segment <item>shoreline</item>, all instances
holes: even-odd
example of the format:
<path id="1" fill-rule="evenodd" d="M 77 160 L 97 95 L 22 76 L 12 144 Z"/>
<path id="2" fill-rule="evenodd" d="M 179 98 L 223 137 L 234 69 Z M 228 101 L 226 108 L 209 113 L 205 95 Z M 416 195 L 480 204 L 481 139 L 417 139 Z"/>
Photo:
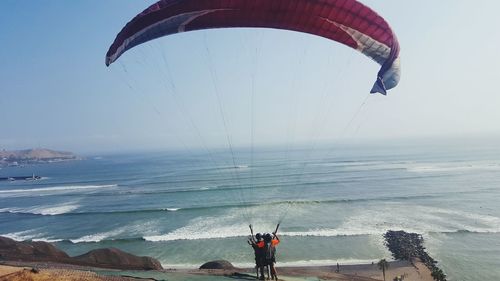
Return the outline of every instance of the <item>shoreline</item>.
<path id="1" fill-rule="evenodd" d="M 236 267 L 228 261 L 222 260 L 208 262 L 197 268 L 165 268 L 154 258 L 143 256 L 136 256 L 115 248 L 96 249 L 82 255 L 71 257 L 50 243 L 26 241 L 19 242 L 0 236 L 0 281 L 35 280 L 82 280 L 78 278 L 86 276 L 83 280 L 109 280 L 106 276 L 111 276 L 116 280 L 185 280 L 211 281 L 221 277 L 228 277 L 238 280 L 244 280 L 255 279 L 256 272 L 254 266 L 242 267 Z M 420 235 L 401 231 L 388 231 L 384 237 L 386 241 L 386 245 L 396 260 L 388 261 L 389 265 L 385 272 L 385 280 L 399 280 L 414 281 L 432 281 L 431 271 L 435 271 L 437 262 L 428 255 L 422 245 L 423 239 Z M 312 259 L 309 264 L 294 265 L 277 262 L 276 267 L 280 280 L 316 280 L 327 280 L 348 281 L 355 280 L 364 281 L 383 280 L 383 274 L 377 265 L 378 261 L 363 260 L 356 263 L 343 263 L 339 260 L 323 261 L 323 264 L 315 264 Z M 40 271 L 48 277 L 44 279 L 36 279 Z M 61 272 L 71 277 L 59 279 Z M 19 275 L 19 278 L 9 277 Z M 88 279 L 90 273 L 93 278 Z"/>
<path id="2" fill-rule="evenodd" d="M 373 260 L 365 259 L 367 260 L 359 259 L 351 259 L 353 260 L 345 259 L 340 260 L 309 260 L 277 262 L 277 266 L 284 268 L 298 268 L 307 267 L 305 268 L 314 267 L 326 267 L 338 264 L 345 266 L 362 265 L 371 264 L 372 262 L 376 263 L 379 261 L 375 259 Z M 199 268 L 199 265 L 195 264 L 161 264 L 165 268 L 179 270 L 195 270 Z M 243 269 L 247 269 L 252 268 L 253 264 L 254 263 L 249 262 L 245 263 L 232 263 L 235 268 Z M 397 261 L 392 259 L 386 259 L 390 262 Z"/>

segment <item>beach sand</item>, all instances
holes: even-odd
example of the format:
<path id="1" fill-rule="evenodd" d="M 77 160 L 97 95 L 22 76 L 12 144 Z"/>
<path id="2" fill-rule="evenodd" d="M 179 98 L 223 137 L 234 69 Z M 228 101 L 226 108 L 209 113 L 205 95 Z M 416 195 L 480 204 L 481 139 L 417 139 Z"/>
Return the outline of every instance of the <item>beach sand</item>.
<path id="1" fill-rule="evenodd" d="M 361 264 L 357 265 L 340 265 L 340 272 L 335 272 L 337 265 L 327 266 L 315 266 L 293 267 L 277 267 L 278 276 L 283 280 L 325 280 L 352 281 L 356 280 L 361 281 L 383 280 L 383 275 L 381 270 L 379 270 L 376 264 Z M 394 261 L 389 263 L 389 268 L 386 272 L 386 281 L 392 280 L 398 276 L 405 276 L 404 281 L 433 281 L 430 270 L 421 262 L 415 262 L 414 265 L 406 261 Z M 213 270 L 204 272 L 197 270 L 186 271 L 191 274 L 229 275 L 232 271 L 217 271 Z M 255 276 L 254 269 L 242 269 L 237 272 L 243 272 L 250 276 Z"/>
<path id="2" fill-rule="evenodd" d="M 85 270 L 75 270 L 57 267 L 40 269 L 36 272 L 32 272 L 32 268 L 6 266 L 0 265 L 0 281 L 76 281 L 124 281 L 143 280 L 145 279 L 132 278 L 121 276 L 103 276 L 91 271 Z"/>
<path id="3" fill-rule="evenodd" d="M 314 276 L 322 279 L 343 281 L 344 280 L 383 280 L 383 275 L 381 270 L 379 270 L 376 264 L 366 264 L 362 265 L 341 265 L 339 274 L 335 272 L 336 266 L 287 267 L 279 268 L 278 273 L 289 276 Z M 424 264 L 417 262 L 413 265 L 406 261 L 395 261 L 389 263 L 389 267 L 386 273 L 386 280 L 392 280 L 398 276 L 405 276 L 404 281 L 433 281 L 429 269 Z"/>
<path id="4" fill-rule="evenodd" d="M 150 280 L 181 280 L 212 281 L 224 279 L 241 280 L 255 280 L 254 269 L 215 270 L 181 269 L 171 269 L 159 271 L 131 271 L 107 270 L 49 263 L 39 264 L 30 263 L 21 265 L 13 266 L 0 265 L 0 281 L 32 280 L 36 281 L 61 280 L 65 281 L 82 280 L 100 281 L 105 280 L 113 281 Z M 335 272 L 336 266 L 277 267 L 280 280 L 296 281 L 307 280 L 366 281 L 383 280 L 382 272 L 378 269 L 377 265 L 366 264 L 362 265 L 340 265 L 340 272 Z M 433 281 L 430 272 L 424 264 L 417 262 L 413 265 L 405 261 L 395 261 L 389 263 L 389 268 L 386 272 L 386 280 L 392 280 L 397 276 L 405 275 L 404 281 Z M 33 267 L 40 268 L 38 273 L 30 272 Z"/>

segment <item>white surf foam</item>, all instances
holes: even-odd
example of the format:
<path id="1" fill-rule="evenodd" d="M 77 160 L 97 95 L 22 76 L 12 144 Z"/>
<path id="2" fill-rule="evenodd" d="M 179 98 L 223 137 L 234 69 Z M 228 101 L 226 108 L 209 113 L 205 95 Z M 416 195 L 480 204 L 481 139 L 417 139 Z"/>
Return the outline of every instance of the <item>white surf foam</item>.
<path id="1" fill-rule="evenodd" d="M 100 242 L 107 239 L 115 239 L 122 235 L 126 237 L 137 237 L 143 235 L 144 233 L 148 234 L 153 235 L 157 234 L 158 225 L 158 221 L 148 221 L 144 222 L 133 222 L 127 225 L 116 228 L 108 231 L 85 235 L 79 238 L 69 240 L 73 243 L 81 243 Z"/>
<path id="2" fill-rule="evenodd" d="M 456 210 L 452 210 L 440 208 L 430 208 L 430 211 L 441 216 L 445 215 L 447 222 L 453 226 L 451 233 L 452 232 L 457 232 L 464 231 L 480 233 L 496 233 L 500 232 L 500 218 L 495 216 L 462 211 Z"/>
<path id="3" fill-rule="evenodd" d="M 313 229 L 305 231 L 285 232 L 280 232 L 281 236 L 302 237 L 327 237 L 348 236 L 372 235 L 382 234 L 382 231 L 369 231 L 362 229 L 357 230 L 347 229 L 331 229 L 325 228 L 323 229 Z"/>
<path id="4" fill-rule="evenodd" d="M 166 234 L 149 236 L 142 237 L 147 241 L 155 242 L 183 240 L 198 240 L 219 239 L 228 238 L 245 237 L 249 235 L 248 226 L 233 227 L 220 227 L 214 228 L 209 231 L 204 231 L 202 232 L 198 231 L 194 232 L 190 231 L 188 227 L 182 228 Z M 386 231 L 377 231 L 369 232 L 364 230 L 354 231 L 339 229 L 312 229 L 312 230 L 289 232 L 281 232 L 279 236 L 300 237 L 332 237 L 347 236 L 370 235 L 381 235 Z M 272 227 L 268 228 L 272 230 Z"/>
<path id="5" fill-rule="evenodd" d="M 144 236 L 143 239 L 154 242 L 182 240 L 195 240 L 218 239 L 241 237 L 245 237 L 249 235 L 249 230 L 247 220 L 243 219 L 245 214 L 253 210 L 230 209 L 226 215 L 222 215 L 215 217 L 200 217 L 192 220 L 182 227 L 168 233 Z M 289 236 L 306 237 L 310 236 L 321 237 L 352 236 L 359 235 L 374 235 L 383 234 L 385 231 L 377 226 L 372 228 L 366 229 L 363 224 L 348 224 L 343 225 L 338 228 L 313 228 L 296 231 L 280 231 L 281 236 Z M 274 220 L 270 219 L 269 222 L 259 222 L 256 226 L 254 223 L 254 230 L 257 232 L 261 230 L 271 230 L 275 228 Z M 258 207 L 253 207 L 259 211 Z M 302 211 L 294 210 L 299 213 Z"/>
<path id="6" fill-rule="evenodd" d="M 22 231 L 10 233 L 2 234 L 0 235 L 17 241 L 31 240 L 33 238 L 38 236 L 38 233 L 34 232 L 37 230 L 25 230 L 27 231 Z"/>
<path id="7" fill-rule="evenodd" d="M 407 166 L 407 164 L 398 162 L 399 163 L 384 162 L 381 162 L 377 163 L 373 163 L 365 165 L 351 165 L 343 167 L 344 170 L 355 171 L 364 171 L 383 170 L 388 170 L 405 169 Z"/>
<path id="8" fill-rule="evenodd" d="M 64 186 L 60 186 L 40 188 L 26 189 L 18 189 L 4 190 L 0 190 L 0 196 L 6 196 L 27 195 L 25 194 L 34 195 L 42 195 L 46 193 L 68 192 L 75 191 L 86 190 L 106 188 L 116 187 L 119 185 L 113 184 L 108 185 L 86 185 Z"/>
<path id="9" fill-rule="evenodd" d="M 24 241 L 28 240 L 35 241 L 40 241 L 44 242 L 53 243 L 63 241 L 63 239 L 59 239 L 51 237 L 42 232 L 40 232 L 40 229 L 30 229 L 32 230 L 28 230 L 17 232 L 2 234 L 0 234 L 0 236 L 2 236 L 18 241 Z"/>
<path id="10" fill-rule="evenodd" d="M 81 207 L 77 204 L 72 203 L 68 203 L 66 204 L 47 206 L 41 206 L 33 208 L 28 212 L 35 214 L 48 215 L 57 215 L 71 212 Z"/>
<path id="11" fill-rule="evenodd" d="M 389 230 L 403 230 L 422 234 L 438 232 L 454 232 L 466 230 L 467 231 L 483 233 L 493 233 L 500 232 L 500 218 L 492 216 L 434 207 L 395 203 L 389 204 L 368 206 L 364 209 L 355 212 L 333 231 L 327 230 L 318 231 L 317 235 L 328 235 L 345 234 L 349 235 L 370 234 L 382 234 Z"/>
<path id="12" fill-rule="evenodd" d="M 0 209 L 0 212 L 17 213 L 29 214 L 44 215 L 58 215 L 71 212 L 81 207 L 75 202 L 69 202 L 69 203 L 50 205 L 35 206 L 26 208 L 16 208 L 18 207 L 10 208 L 4 208 Z"/>
<path id="13" fill-rule="evenodd" d="M 58 242 L 63 241 L 63 239 L 49 238 L 34 238 L 31 240 L 37 242 L 42 241 L 40 242 L 54 243 Z"/>
<path id="14" fill-rule="evenodd" d="M 416 164 L 405 168 L 410 172 L 421 173 L 449 172 L 477 171 L 500 171 L 500 163 L 492 162 L 479 162 L 473 161 L 471 162 L 454 162 L 432 163 L 427 163 Z"/>
<path id="15" fill-rule="evenodd" d="M 71 243 L 99 242 L 107 238 L 113 237 L 123 233 L 126 229 L 124 226 L 120 228 L 109 231 L 86 235 L 76 239 L 70 239 Z"/>
<path id="16" fill-rule="evenodd" d="M 500 218 L 494 216 L 427 206 L 398 203 L 378 204 L 368 205 L 362 210 L 357 210 L 345 218 L 343 222 L 332 227 L 310 228 L 287 231 L 283 228 L 280 232 L 282 236 L 299 237 L 331 237 L 368 235 L 380 239 L 387 230 L 403 230 L 423 234 L 439 232 L 446 233 L 463 232 L 492 233 L 500 233 Z M 240 237 L 246 237 L 249 233 L 248 225 L 242 215 L 243 210 L 231 209 L 228 214 L 215 217 L 202 217 L 192 220 L 182 227 L 167 233 L 143 236 L 145 240 L 154 242 L 163 241 L 188 240 L 217 239 Z M 271 219 L 269 225 L 254 225 L 254 230 L 275 228 Z"/>
<path id="17" fill-rule="evenodd" d="M 213 228 L 209 229 L 203 226 L 202 229 L 197 229 L 195 225 L 188 225 L 188 226 L 181 228 L 169 233 L 165 234 L 145 236 L 143 237 L 146 241 L 157 242 L 164 241 L 187 240 L 219 239 L 224 238 L 240 237 L 248 235 L 248 226 L 244 225 L 236 226 L 229 226 Z"/>
<path id="18" fill-rule="evenodd" d="M 148 241 L 158 242 L 159 241 L 189 240 L 214 239 L 237 237 L 247 236 L 249 233 L 248 225 L 242 222 L 242 217 L 241 210 L 233 209 L 228 212 L 228 214 L 215 217 L 200 217 L 192 220 L 185 226 L 165 234 L 161 234 L 145 236 L 143 238 Z M 269 229 L 274 228 L 271 225 Z"/>

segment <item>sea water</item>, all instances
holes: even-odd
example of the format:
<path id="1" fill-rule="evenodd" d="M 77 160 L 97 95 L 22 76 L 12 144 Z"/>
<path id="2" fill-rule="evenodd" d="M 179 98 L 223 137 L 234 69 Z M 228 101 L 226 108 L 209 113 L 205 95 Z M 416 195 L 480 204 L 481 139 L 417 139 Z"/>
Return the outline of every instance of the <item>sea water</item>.
<path id="1" fill-rule="evenodd" d="M 36 181 L 0 182 L 0 234 L 18 240 L 52 241 L 71 255 L 78 255 L 95 248 L 116 247 L 135 254 L 155 257 L 167 268 L 195 268 L 209 260 L 226 259 L 240 266 L 252 266 L 254 252 L 246 243 L 251 223 L 255 232 L 273 232 L 278 222 L 282 242 L 278 247 L 278 265 L 323 265 L 355 263 L 366 263 L 392 257 L 384 245 L 383 233 L 388 230 L 403 230 L 422 234 L 428 251 L 439 263 L 452 280 L 495 280 L 500 274 L 500 149 L 494 146 L 395 146 L 347 145 L 327 148 L 289 149 L 272 148 L 236 149 L 232 154 L 225 150 L 216 150 L 89 156 L 80 161 L 2 168 L 0 177 L 21 176 L 35 174 L 44 177 Z"/>

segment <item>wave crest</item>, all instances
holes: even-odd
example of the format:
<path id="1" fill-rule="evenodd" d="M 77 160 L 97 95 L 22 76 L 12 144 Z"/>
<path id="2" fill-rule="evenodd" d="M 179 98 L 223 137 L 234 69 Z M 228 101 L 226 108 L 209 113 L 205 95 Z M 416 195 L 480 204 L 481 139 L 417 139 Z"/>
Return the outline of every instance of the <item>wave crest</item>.
<path id="1" fill-rule="evenodd" d="M 117 184 L 110 184 L 108 185 L 83 185 L 59 186 L 39 188 L 25 189 L 20 189 L 0 190 L 0 197 L 14 197 L 30 195 L 48 195 L 56 193 L 64 193 L 76 191 L 95 189 L 108 188 L 117 187 Z"/>
<path id="2" fill-rule="evenodd" d="M 51 216 L 64 214 L 73 212 L 81 206 L 75 203 L 77 202 L 72 202 L 68 203 L 52 205 L 48 205 L 36 206 L 25 208 L 4 208 L 0 209 L 0 213 L 26 214 L 34 215 Z"/>

